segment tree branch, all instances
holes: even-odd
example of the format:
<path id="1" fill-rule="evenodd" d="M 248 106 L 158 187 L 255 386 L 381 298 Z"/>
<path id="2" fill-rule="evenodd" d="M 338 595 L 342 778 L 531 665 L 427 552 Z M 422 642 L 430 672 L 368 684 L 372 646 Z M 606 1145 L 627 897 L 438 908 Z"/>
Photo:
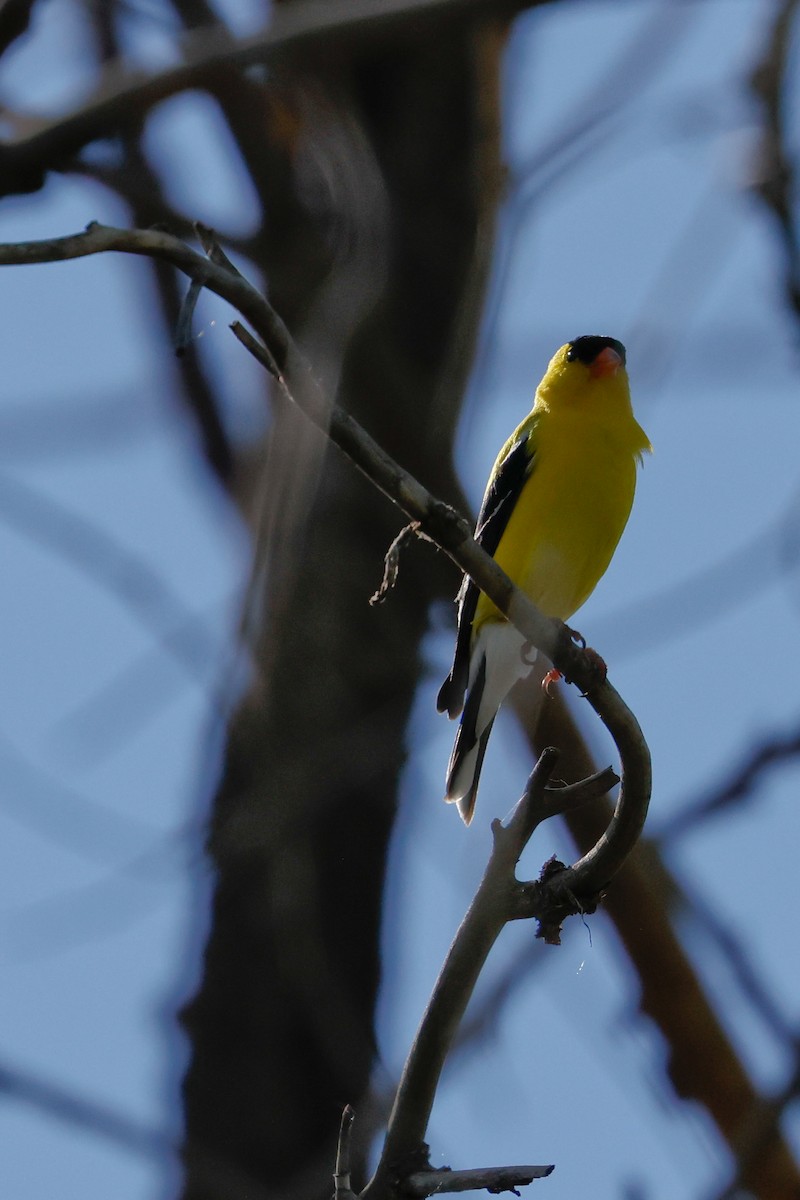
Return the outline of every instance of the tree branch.
<path id="1" fill-rule="evenodd" d="M 425 1197 L 445 1192 L 456 1192 L 472 1190 L 486 1190 L 493 1194 L 506 1191 L 515 1191 L 518 1187 L 530 1184 L 533 1180 L 548 1177 L 554 1169 L 554 1165 L 527 1165 L 523 1166 L 494 1167 L 460 1170 L 441 1169 L 436 1171 L 416 1172 L 402 1181 L 402 1194 L 414 1197 Z"/>
<path id="2" fill-rule="evenodd" d="M 382 1156 L 372 1179 L 362 1194 L 362 1200 L 377 1200 L 392 1182 L 429 1168 L 424 1137 L 442 1069 L 473 990 L 488 955 L 504 925 L 517 915 L 520 889 L 526 887 L 515 878 L 515 866 L 536 825 L 551 815 L 546 787 L 559 753 L 549 748 L 543 752 L 530 777 L 524 794 L 505 827 L 497 820 L 492 823 L 493 848 L 484 876 L 448 953 L 432 993 L 404 1067 L 389 1121 Z"/>
<path id="3" fill-rule="evenodd" d="M 0 55 L 4 53 L 12 43 L 28 30 L 31 20 L 32 10 L 36 0 L 5 0 L 0 7 Z"/>
<path id="4" fill-rule="evenodd" d="M 508 1167 L 444 1173 L 430 1170 L 425 1136 L 441 1072 L 487 956 L 505 924 L 520 917 L 538 916 L 543 922 L 551 920 L 552 901 L 545 885 L 518 881 L 515 871 L 519 858 L 537 826 L 570 805 L 592 799 L 612 783 L 606 771 L 570 788 L 547 786 L 558 757 L 558 750 L 547 748 L 542 753 L 506 826 L 496 819 L 492 825 L 493 847 L 486 871 L 443 964 L 404 1067 L 389 1120 L 382 1154 L 372 1180 L 361 1194 L 361 1200 L 380 1200 L 393 1186 L 417 1196 L 481 1187 L 491 1191 L 505 1190 L 549 1174 L 554 1167 Z"/>
<path id="5" fill-rule="evenodd" d="M 334 1175 L 334 1200 L 354 1200 L 354 1194 L 351 1188 L 350 1159 L 351 1134 L 355 1113 L 349 1104 L 344 1107 L 341 1118 Z"/>
<path id="6" fill-rule="evenodd" d="M 756 791 L 771 768 L 784 765 L 789 761 L 800 756 L 800 726 L 786 733 L 773 735 L 752 750 L 744 761 L 729 777 L 714 788 L 709 788 L 704 795 L 685 804 L 682 809 L 662 823 L 654 840 L 661 845 L 692 833 L 710 819 L 753 803 L 756 797 Z"/>
<path id="7" fill-rule="evenodd" d="M 786 79 L 790 58 L 791 41 L 799 0 L 782 0 L 777 7 L 764 55 L 752 74 L 750 86 L 764 109 L 764 125 L 762 134 L 760 171 L 755 188 L 776 219 L 783 247 L 786 296 L 796 318 L 800 316 L 800 242 L 795 221 L 795 183 L 793 163 L 787 148 L 785 101 Z"/>
<path id="8" fill-rule="evenodd" d="M 269 27 L 250 37 L 235 39 L 220 25 L 199 28 L 181 40 L 182 61 L 178 65 L 153 73 L 132 69 L 123 62 L 109 62 L 101 72 L 94 93 L 77 108 L 65 116 L 36 123 L 26 117 L 27 136 L 0 145 L 0 195 L 40 188 L 47 171 L 75 155 L 88 143 L 141 120 L 154 105 L 182 91 L 203 86 L 210 72 L 224 65 L 246 67 L 267 62 L 276 52 L 301 51 L 324 40 L 329 53 L 331 38 L 350 38 L 389 34 L 406 24 L 418 31 L 421 20 L 439 19 L 452 13 L 472 14 L 483 8 L 499 18 L 546 0 L 297 0 L 293 3 L 274 6 Z M 16 5 L 24 13 L 26 3 Z"/>
<path id="9" fill-rule="evenodd" d="M 419 526 L 419 532 L 444 549 L 462 571 L 466 572 L 521 633 L 553 662 L 569 682 L 577 683 L 617 744 L 622 766 L 622 784 L 612 820 L 595 846 L 571 867 L 551 873 L 545 888 L 562 915 L 590 908 L 631 851 L 643 827 L 651 791 L 651 758 L 636 718 L 607 679 L 598 686 L 592 660 L 574 644 L 563 623 L 543 616 L 473 539 L 469 525 L 454 509 L 435 498 L 397 463 L 345 412 L 330 403 L 283 323 L 266 299 L 216 251 L 212 233 L 198 226 L 209 256 L 205 257 L 174 236 L 158 230 L 123 230 L 91 223 L 83 233 L 44 241 L 0 245 L 0 266 L 62 261 L 97 253 L 119 251 L 170 262 L 192 280 L 230 302 L 253 326 L 262 344 L 237 325 L 235 333 L 275 377 L 283 394 L 340 447 L 363 473 Z"/>
<path id="10" fill-rule="evenodd" d="M 467 522 L 405 472 L 349 415 L 330 403 L 275 310 L 223 256 L 211 231 L 198 227 L 206 257 L 171 235 L 157 230 L 126 231 L 92 224 L 81 234 L 49 241 L 0 246 L 0 265 L 60 261 L 108 251 L 135 253 L 173 264 L 192 280 L 192 296 L 204 286 L 233 305 L 251 323 L 257 338 L 237 322 L 234 333 L 276 379 L 279 390 L 340 447 L 363 473 L 416 523 L 420 534 L 432 540 L 466 571 L 513 624 L 562 671 L 566 678 L 578 683 L 614 738 L 622 761 L 623 786 L 610 824 L 593 848 L 572 868 L 550 861 L 537 882 L 517 881 L 514 867 L 538 823 L 607 790 L 616 777 L 606 771 L 569 788 L 546 788 L 559 752 L 545 749 L 507 826 L 493 821 L 493 849 L 484 877 L 446 958 L 405 1065 L 389 1121 L 383 1152 L 374 1176 L 362 1196 L 376 1200 L 411 1176 L 413 1194 L 449 1189 L 459 1177 L 431 1171 L 424 1139 L 441 1072 L 487 954 L 507 921 L 535 916 L 540 922 L 540 936 L 557 943 L 560 923 L 566 915 L 596 906 L 597 897 L 633 847 L 644 821 L 650 794 L 650 756 L 635 718 L 607 680 L 597 686 L 592 663 L 573 642 L 565 626 L 540 614 L 473 539 Z M 513 1168 L 499 1185 L 496 1168 L 471 1176 L 470 1186 L 510 1186 L 549 1172 L 549 1168 Z M 343 1197 L 349 1194 L 346 1160 L 350 1118 L 346 1111 L 341 1131 L 337 1186 Z"/>

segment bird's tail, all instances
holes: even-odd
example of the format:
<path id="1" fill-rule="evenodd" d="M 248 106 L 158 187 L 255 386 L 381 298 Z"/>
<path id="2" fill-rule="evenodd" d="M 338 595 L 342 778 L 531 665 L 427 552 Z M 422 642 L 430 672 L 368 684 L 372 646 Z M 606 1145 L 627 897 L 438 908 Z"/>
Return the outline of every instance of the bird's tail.
<path id="1" fill-rule="evenodd" d="M 460 815 L 467 826 L 472 821 L 481 770 L 492 726 L 499 707 L 515 682 L 530 673 L 535 655 L 535 651 L 523 657 L 522 652 L 526 640 L 507 622 L 487 622 L 479 633 L 472 656 L 467 697 L 448 766 L 445 800 L 457 803 Z"/>
<path id="2" fill-rule="evenodd" d="M 445 796 L 446 802 L 456 802 L 464 823 L 469 825 L 473 814 L 480 772 L 494 716 L 489 721 L 488 726 L 478 727 L 486 685 L 486 656 L 482 650 L 479 658 L 473 658 L 474 676 L 470 683 L 464 708 L 448 765 Z"/>
<path id="3" fill-rule="evenodd" d="M 463 726 L 459 726 L 448 769 L 446 800 L 457 804 L 459 813 L 466 825 L 471 823 L 474 812 L 481 769 L 493 723 L 492 720 L 476 741 L 466 749 L 466 740 L 463 736 Z"/>

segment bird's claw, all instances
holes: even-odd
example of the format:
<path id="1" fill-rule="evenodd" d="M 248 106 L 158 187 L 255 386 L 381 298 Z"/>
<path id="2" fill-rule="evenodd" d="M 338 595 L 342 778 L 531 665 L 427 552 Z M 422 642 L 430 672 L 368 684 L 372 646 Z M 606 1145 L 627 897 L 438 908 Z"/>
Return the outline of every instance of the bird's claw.
<path id="1" fill-rule="evenodd" d="M 553 668 L 542 678 L 542 688 L 546 695 L 552 699 L 551 686 L 559 681 L 563 678 L 563 674 L 557 668 Z"/>
<path id="2" fill-rule="evenodd" d="M 580 649 L 585 650 L 587 649 L 586 640 L 580 632 L 566 625 L 564 626 L 570 638 Z"/>
<path id="3" fill-rule="evenodd" d="M 585 699 L 590 692 L 605 682 L 608 673 L 606 664 L 602 657 L 592 648 L 585 645 L 581 646 L 590 674 L 590 679 L 586 690 L 580 694 Z M 568 683 L 574 682 L 554 667 L 542 679 L 542 687 L 547 696 L 552 698 L 551 686 L 563 679 Z M 570 634 L 574 636 L 574 631 L 569 630 Z M 576 635 L 583 642 L 580 634 Z"/>

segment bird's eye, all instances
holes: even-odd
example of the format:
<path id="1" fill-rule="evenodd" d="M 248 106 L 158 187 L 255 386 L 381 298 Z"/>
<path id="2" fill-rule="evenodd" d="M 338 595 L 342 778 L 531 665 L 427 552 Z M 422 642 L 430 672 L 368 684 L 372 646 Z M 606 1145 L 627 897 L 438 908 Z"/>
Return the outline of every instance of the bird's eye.
<path id="1" fill-rule="evenodd" d="M 566 355 L 566 361 L 571 362 L 575 360 L 576 356 L 576 350 L 574 344 L 569 344 Z"/>

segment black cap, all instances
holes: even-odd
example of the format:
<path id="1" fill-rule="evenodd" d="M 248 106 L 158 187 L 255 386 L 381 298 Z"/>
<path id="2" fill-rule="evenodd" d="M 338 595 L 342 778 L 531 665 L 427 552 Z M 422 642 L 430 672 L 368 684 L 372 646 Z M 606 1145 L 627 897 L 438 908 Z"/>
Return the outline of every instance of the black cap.
<path id="1" fill-rule="evenodd" d="M 577 360 L 588 366 L 590 366 L 604 349 L 611 348 L 619 355 L 624 365 L 626 358 L 625 348 L 621 342 L 610 337 L 593 335 L 579 337 L 568 344 L 566 359 L 571 362 Z"/>

